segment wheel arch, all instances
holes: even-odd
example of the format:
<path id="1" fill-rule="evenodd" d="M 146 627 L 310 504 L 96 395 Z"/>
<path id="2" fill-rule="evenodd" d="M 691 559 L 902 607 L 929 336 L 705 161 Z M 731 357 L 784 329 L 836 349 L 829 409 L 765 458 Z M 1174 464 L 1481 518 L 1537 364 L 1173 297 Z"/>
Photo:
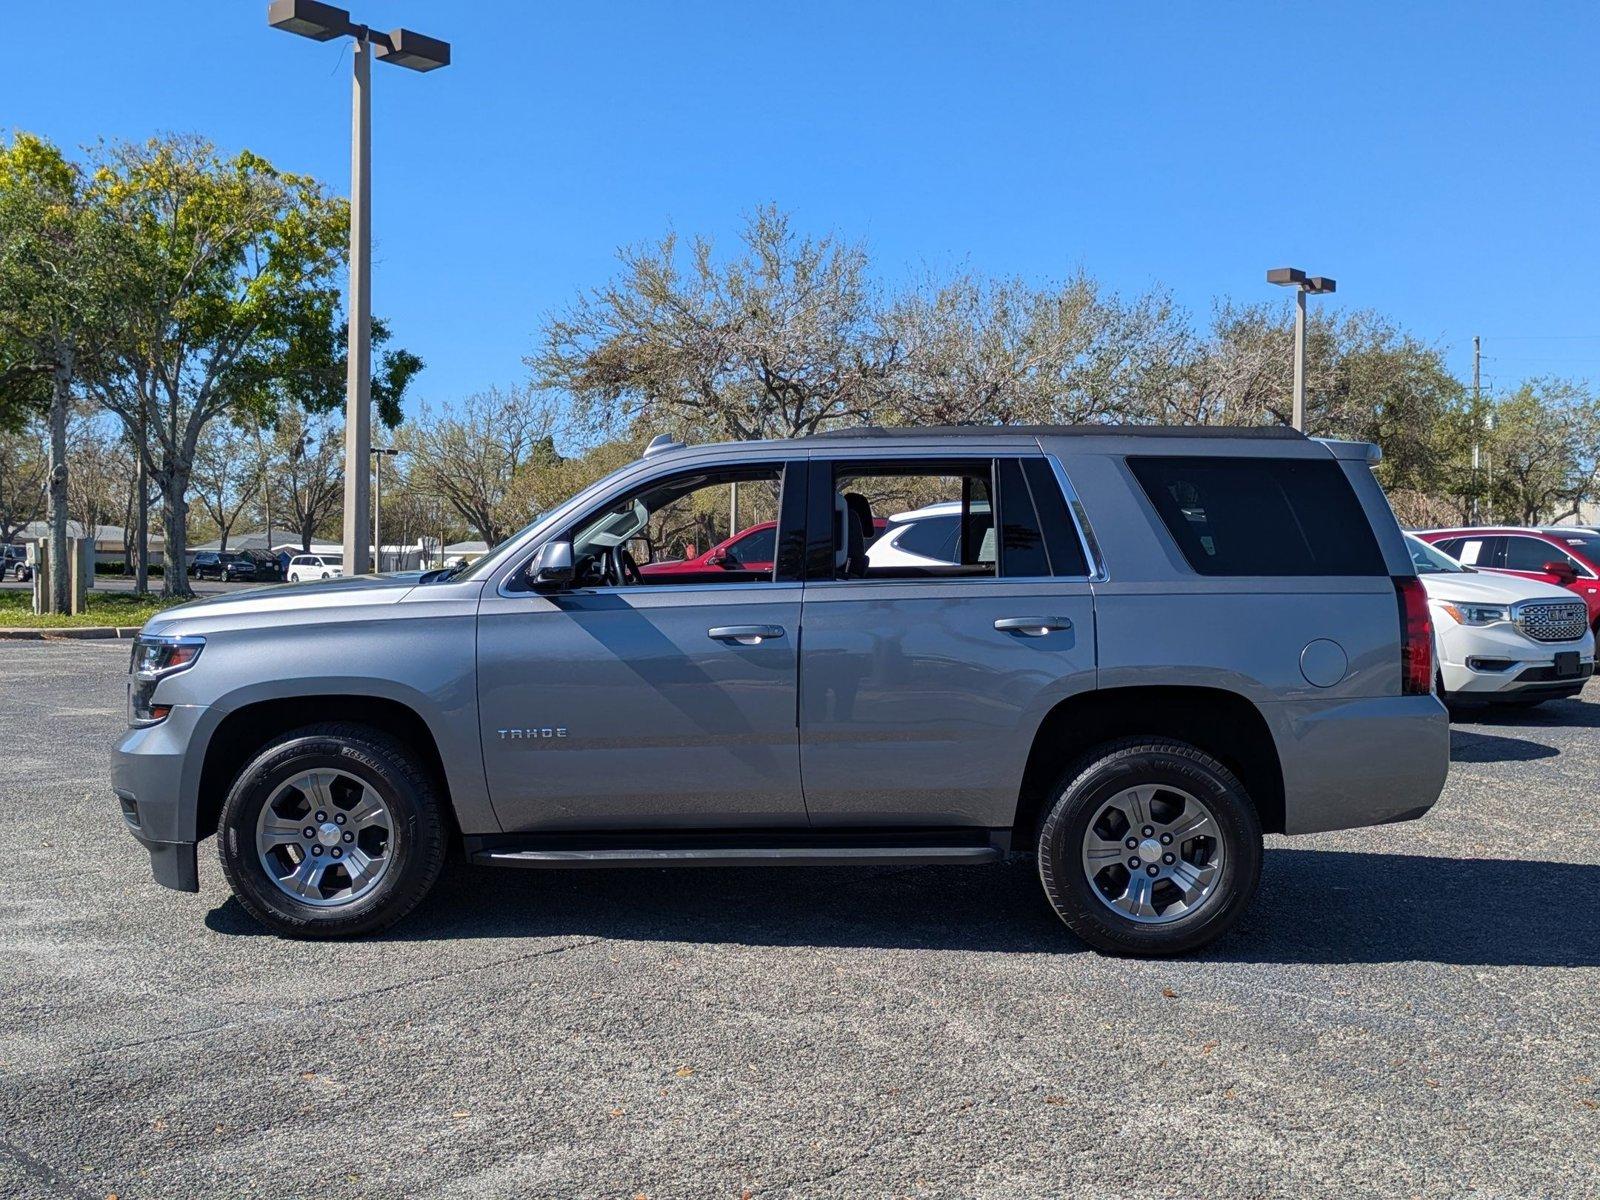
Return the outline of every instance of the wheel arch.
<path id="1" fill-rule="evenodd" d="M 1013 832 L 1013 844 L 1019 849 L 1032 848 L 1054 784 L 1071 763 L 1099 744 L 1127 736 L 1164 736 L 1188 742 L 1214 756 L 1238 776 L 1252 799 L 1264 832 L 1282 832 L 1285 827 L 1284 781 L 1278 751 L 1265 717 L 1250 699 L 1226 689 L 1196 686 L 1130 686 L 1080 692 L 1059 701 L 1044 717 L 1034 735 L 1023 774 Z"/>
<path id="2" fill-rule="evenodd" d="M 274 739 L 297 728 L 330 722 L 363 724 L 388 734 L 415 751 L 445 800 L 445 818 L 453 833 L 458 831 L 449 779 L 434 731 L 416 708 L 394 697 L 371 694 L 329 693 L 309 695 L 277 696 L 253 700 L 227 711 L 209 735 L 199 779 L 195 815 L 195 837 L 197 841 L 216 832 L 218 817 L 233 779 L 255 751 Z"/>

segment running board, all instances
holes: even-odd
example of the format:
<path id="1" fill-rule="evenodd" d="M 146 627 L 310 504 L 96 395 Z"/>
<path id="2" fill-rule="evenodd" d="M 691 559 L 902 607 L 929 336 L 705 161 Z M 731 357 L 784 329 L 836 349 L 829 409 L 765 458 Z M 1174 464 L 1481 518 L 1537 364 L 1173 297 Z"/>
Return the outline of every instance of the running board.
<path id="1" fill-rule="evenodd" d="M 1000 845 L 835 846 L 724 846 L 720 847 L 654 846 L 571 848 L 488 848 L 471 851 L 469 858 L 474 864 L 548 869 L 614 867 L 750 866 L 755 865 L 971 864 L 1000 862 L 1005 855 Z"/>

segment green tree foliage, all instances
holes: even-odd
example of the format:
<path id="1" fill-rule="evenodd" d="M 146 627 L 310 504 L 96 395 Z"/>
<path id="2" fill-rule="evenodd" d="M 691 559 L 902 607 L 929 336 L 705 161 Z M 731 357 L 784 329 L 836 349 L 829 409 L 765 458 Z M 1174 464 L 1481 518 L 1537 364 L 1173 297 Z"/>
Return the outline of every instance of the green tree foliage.
<path id="1" fill-rule="evenodd" d="M 67 433 L 74 393 L 84 375 L 97 369 L 108 341 L 121 331 L 124 298 L 115 268 L 120 232 L 96 204 L 81 170 L 45 140 L 23 132 L 0 146 L 0 298 L 0 424 L 14 429 L 29 411 L 45 411 L 49 433 L 47 502 L 51 544 L 49 592 L 51 611 L 65 611 L 68 603 L 67 521 L 69 500 Z"/>
<path id="2" fill-rule="evenodd" d="M 116 147 L 104 155 L 94 181 L 103 202 L 128 234 L 122 273 L 133 316 L 97 391 L 104 404 L 122 418 L 143 450 L 152 480 L 160 494 L 168 561 L 181 562 L 187 543 L 188 499 L 197 444 L 208 422 L 222 416 L 269 423 L 292 401 L 316 412 L 333 407 L 344 375 L 338 289 L 348 233 L 348 206 L 310 177 L 283 172 L 249 151 L 226 158 L 202 139 L 178 137 Z M 422 362 L 404 351 L 384 356 L 375 385 L 382 417 L 397 420 L 400 396 Z M 164 572 L 164 595 L 188 593 L 184 572 Z"/>
<path id="3" fill-rule="evenodd" d="M 1600 403 L 1584 388 L 1561 380 L 1539 379 L 1528 382 L 1493 406 L 1493 429 L 1485 435 L 1486 464 L 1481 474 L 1493 519 L 1524 524 L 1575 517 L 1584 503 L 1594 501 L 1600 476 Z"/>

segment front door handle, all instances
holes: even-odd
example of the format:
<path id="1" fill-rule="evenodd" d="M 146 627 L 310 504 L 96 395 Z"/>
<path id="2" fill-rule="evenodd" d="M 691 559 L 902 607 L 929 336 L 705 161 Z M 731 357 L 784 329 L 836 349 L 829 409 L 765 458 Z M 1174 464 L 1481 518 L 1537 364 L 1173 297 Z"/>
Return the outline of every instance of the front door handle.
<path id="1" fill-rule="evenodd" d="M 1052 632 L 1070 630 L 1073 624 L 1069 618 L 1024 616 L 997 619 L 994 623 L 994 628 L 998 631 L 1033 637 L 1042 637 Z"/>
<path id="2" fill-rule="evenodd" d="M 714 640 L 735 642 L 742 645 L 760 645 L 766 640 L 784 637 L 784 627 L 773 625 L 732 625 L 708 628 L 708 636 Z"/>

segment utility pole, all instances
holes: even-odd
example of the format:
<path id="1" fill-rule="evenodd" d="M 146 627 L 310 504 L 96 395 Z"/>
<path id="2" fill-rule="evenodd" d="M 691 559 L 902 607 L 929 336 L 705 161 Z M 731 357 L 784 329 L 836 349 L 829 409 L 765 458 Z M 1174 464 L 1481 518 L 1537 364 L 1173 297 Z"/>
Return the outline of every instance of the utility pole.
<path id="1" fill-rule="evenodd" d="M 394 456 L 398 453 L 394 448 L 372 447 L 370 452 L 373 460 L 373 536 L 374 570 L 381 573 L 383 569 L 382 558 L 381 527 L 381 464 L 383 455 Z"/>
<path id="2" fill-rule="evenodd" d="M 1472 470 L 1473 489 L 1472 504 L 1472 523 L 1477 525 L 1480 515 L 1480 503 L 1478 483 L 1481 459 L 1480 434 L 1482 418 L 1480 403 L 1480 379 L 1481 337 L 1474 334 L 1473 341 L 1472 415 L 1473 427 Z"/>

